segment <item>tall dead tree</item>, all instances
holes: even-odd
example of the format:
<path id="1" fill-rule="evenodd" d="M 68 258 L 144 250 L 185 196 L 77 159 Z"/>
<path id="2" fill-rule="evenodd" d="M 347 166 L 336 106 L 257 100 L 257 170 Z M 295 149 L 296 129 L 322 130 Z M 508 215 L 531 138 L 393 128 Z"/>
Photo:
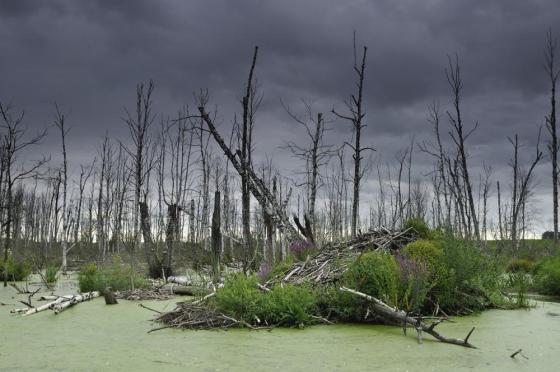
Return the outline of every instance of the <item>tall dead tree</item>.
<path id="1" fill-rule="evenodd" d="M 8 261 L 9 253 L 12 248 L 12 223 L 14 219 L 14 185 L 18 182 L 31 177 L 34 177 L 38 170 L 46 163 L 47 159 L 44 158 L 27 167 L 22 164 L 16 167 L 18 159 L 18 155 L 27 150 L 30 146 L 38 144 L 46 135 L 46 130 L 37 135 L 27 138 L 26 129 L 23 124 L 24 112 L 16 116 L 12 116 L 12 107 L 9 105 L 4 105 L 0 101 L 0 128 L 4 130 L 2 138 L 2 155 L 1 159 L 2 167 L 2 179 L 3 185 L 0 189 L 3 189 L 3 197 L 0 203 L 0 210 L 4 215 L 2 222 L 4 230 L 4 262 Z M 8 273 L 8 265 L 4 265 L 4 287 L 7 287 Z"/>
<path id="2" fill-rule="evenodd" d="M 361 182 L 364 172 L 360 163 L 363 159 L 362 152 L 366 150 L 374 150 L 370 147 L 362 147 L 361 140 L 361 130 L 367 126 L 363 122 L 365 115 L 365 111 L 363 105 L 363 92 L 366 62 L 367 47 L 363 45 L 363 50 L 361 60 L 361 64 L 358 64 L 355 37 L 354 38 L 354 64 L 353 68 L 357 78 L 357 93 L 351 95 L 351 99 L 345 103 L 350 113 L 345 115 L 337 113 L 333 108 L 332 112 L 338 117 L 348 121 L 352 124 L 354 140 L 354 144 L 344 143 L 354 151 L 353 158 L 354 163 L 353 186 L 353 195 L 351 225 L 351 235 L 356 237 L 359 215 L 360 193 Z"/>
<path id="3" fill-rule="evenodd" d="M 447 80 L 452 92 L 453 108 L 453 112 L 448 111 L 447 113 L 452 129 L 450 133 L 453 142 L 456 148 L 458 167 L 459 171 L 457 175 L 461 180 L 457 185 L 459 189 L 464 189 L 464 196 L 465 216 L 468 222 L 469 229 L 473 227 L 475 238 L 480 240 L 480 233 L 478 219 L 472 189 L 472 183 L 469 174 L 469 170 L 467 162 L 468 156 L 466 145 L 466 141 L 478 126 L 477 122 L 472 129 L 465 131 L 462 119 L 460 103 L 461 93 L 463 86 L 460 73 L 460 67 L 457 55 L 454 60 L 448 57 L 448 66 L 445 70 Z"/>
<path id="4" fill-rule="evenodd" d="M 67 234 L 68 230 L 67 209 L 68 173 L 68 167 L 66 145 L 66 136 L 70 130 L 65 125 L 65 115 L 60 111 L 59 106 L 55 104 L 56 111 L 55 126 L 59 129 L 61 136 L 61 141 L 63 161 L 61 172 L 62 188 L 62 228 L 63 232 L 61 240 L 62 258 L 61 272 L 66 273 L 67 265 L 67 255 L 68 249 Z"/>
<path id="5" fill-rule="evenodd" d="M 540 135 L 540 130 L 539 132 L 539 138 L 537 141 L 535 157 L 526 171 L 522 172 L 519 162 L 519 148 L 518 135 L 515 134 L 514 138 L 508 138 L 513 147 L 514 155 L 510 162 L 513 173 L 512 188 L 511 213 L 511 230 L 510 232 L 513 250 L 517 248 L 518 236 L 518 228 L 519 216 L 526 201 L 529 193 L 530 183 L 532 179 L 532 175 L 535 168 L 542 158 L 543 154 L 539 149 Z"/>
<path id="6" fill-rule="evenodd" d="M 211 231 L 211 255 L 213 278 L 216 283 L 219 280 L 220 272 L 222 245 L 221 222 L 220 191 L 217 189 L 215 192 L 214 202 L 214 206 L 212 218 Z"/>
<path id="7" fill-rule="evenodd" d="M 143 83 L 138 84 L 136 94 L 136 110 L 135 115 L 126 110 L 127 116 L 126 123 L 128 128 L 134 145 L 132 148 L 124 147 L 126 151 L 132 159 L 134 171 L 133 177 L 134 181 L 133 227 L 134 243 L 133 255 L 140 247 L 141 243 L 140 226 L 139 222 L 141 203 L 143 212 L 147 212 L 148 210 L 145 200 L 141 200 L 143 189 L 149 169 L 147 162 L 147 155 L 150 145 L 150 138 L 149 129 L 153 123 L 154 117 L 152 113 L 152 95 L 154 88 L 154 84 L 151 79 L 146 87 Z M 152 261 L 150 244 L 146 241 L 145 248 L 145 252 L 149 265 Z M 150 221 L 144 221 L 144 228 L 146 224 Z"/>
<path id="8" fill-rule="evenodd" d="M 546 117 L 546 125 L 551 137 L 548 145 L 548 149 L 551 157 L 552 165 L 553 206 L 554 240 L 555 247 L 557 246 L 558 240 L 558 154 L 559 146 L 557 136 L 556 111 L 556 89 L 557 81 L 560 71 L 556 65 L 555 59 L 557 42 L 553 36 L 550 28 L 546 36 L 545 56 L 545 62 L 544 66 L 550 85 L 550 112 Z"/>
<path id="9" fill-rule="evenodd" d="M 260 205 L 265 207 L 274 220 L 274 222 L 281 232 L 287 233 L 288 239 L 293 240 L 301 239 L 302 237 L 296 229 L 291 223 L 285 212 L 285 205 L 279 201 L 277 197 L 273 195 L 264 183 L 264 181 L 258 177 L 250 166 L 245 166 L 246 162 L 241 149 L 235 153 L 231 149 L 225 142 L 218 131 L 214 122 L 206 110 L 206 106 L 199 106 L 198 109 L 201 117 L 204 121 L 213 137 L 237 172 L 241 175 L 245 175 L 246 184 L 245 185 L 246 189 L 253 195 Z M 244 226 L 244 233 L 250 234 L 250 220 L 243 222 Z M 254 58 L 255 62 L 258 49 L 255 48 Z M 247 110 L 249 106 L 249 98 L 243 100 L 247 102 Z M 246 242 L 246 249 L 250 242 Z M 248 141 L 248 132 L 246 138 Z M 250 238 L 249 236 L 243 238 Z"/>
<path id="10" fill-rule="evenodd" d="M 284 104 L 284 108 L 290 117 L 297 123 L 302 126 L 305 131 L 309 141 L 307 146 L 301 146 L 294 142 L 287 142 L 285 146 L 296 157 L 306 162 L 305 167 L 304 176 L 306 180 L 305 184 L 307 188 L 307 214 L 310 220 L 312 229 L 315 230 L 316 216 L 315 212 L 317 195 L 318 191 L 322 184 L 321 175 L 321 168 L 327 165 L 331 157 L 334 155 L 333 146 L 325 144 L 323 141 L 326 128 L 322 112 L 317 113 L 316 118 L 313 112 L 310 104 L 303 100 L 302 101 L 307 114 L 307 120 L 305 120 L 295 114 Z"/>

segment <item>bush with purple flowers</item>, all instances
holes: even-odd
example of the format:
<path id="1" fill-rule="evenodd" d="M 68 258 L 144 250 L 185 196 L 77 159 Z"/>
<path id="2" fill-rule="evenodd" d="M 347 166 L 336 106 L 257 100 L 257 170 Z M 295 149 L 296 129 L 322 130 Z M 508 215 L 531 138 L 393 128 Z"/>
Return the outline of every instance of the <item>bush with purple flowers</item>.
<path id="1" fill-rule="evenodd" d="M 312 243 L 308 241 L 304 240 L 293 240 L 290 245 L 290 251 L 297 260 L 302 261 L 306 259 L 308 255 L 313 255 L 316 251 L 316 246 Z"/>

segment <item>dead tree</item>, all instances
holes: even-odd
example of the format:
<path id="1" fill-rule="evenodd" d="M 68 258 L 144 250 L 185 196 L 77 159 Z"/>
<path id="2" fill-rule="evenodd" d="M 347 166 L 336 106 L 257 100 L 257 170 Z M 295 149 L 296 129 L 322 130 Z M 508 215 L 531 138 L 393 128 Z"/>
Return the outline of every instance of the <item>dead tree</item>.
<path id="1" fill-rule="evenodd" d="M 542 158 L 543 154 L 539 149 L 540 135 L 540 130 L 539 132 L 539 138 L 537 141 L 536 154 L 527 171 L 523 173 L 520 167 L 518 158 L 519 148 L 518 135 L 516 134 L 512 140 L 512 138 L 508 138 L 514 149 L 514 155 L 510 162 L 513 171 L 511 211 L 511 233 L 512 248 L 516 250 L 518 239 L 518 219 L 529 193 L 530 183 L 532 179 L 532 175 L 535 168 Z"/>
<path id="2" fill-rule="evenodd" d="M 307 215 L 311 222 L 311 229 L 315 230 L 316 216 L 315 210 L 318 190 L 322 186 L 321 169 L 327 165 L 334 153 L 333 145 L 324 144 L 323 140 L 325 131 L 327 130 L 322 112 L 317 113 L 316 118 L 312 111 L 312 105 L 302 100 L 307 113 L 307 120 L 302 119 L 294 113 L 284 104 L 284 108 L 288 114 L 293 120 L 304 128 L 309 142 L 307 146 L 303 146 L 299 145 L 294 142 L 286 142 L 285 147 L 296 157 L 304 161 L 306 166 L 304 176 L 306 179 L 305 184 L 307 188 L 307 196 L 308 202 Z"/>
<path id="3" fill-rule="evenodd" d="M 220 191 L 216 189 L 214 200 L 214 207 L 212 219 L 211 234 L 211 250 L 212 266 L 213 278 L 216 283 L 219 280 L 220 272 L 222 245 L 220 202 Z"/>
<path id="4" fill-rule="evenodd" d="M 465 215 L 470 231 L 471 225 L 474 230 L 474 234 L 476 239 L 480 240 L 480 233 L 479 226 L 472 189 L 472 183 L 470 179 L 468 166 L 467 162 L 468 156 L 466 145 L 466 141 L 478 126 L 478 123 L 471 129 L 465 132 L 464 125 L 462 120 L 460 103 L 461 93 L 463 86 L 460 73 L 460 66 L 457 56 L 454 61 L 449 56 L 448 61 L 448 69 L 445 69 L 447 80 L 452 92 L 453 106 L 453 112 L 448 111 L 447 113 L 452 129 L 450 133 L 452 140 L 456 147 L 458 166 L 458 171 L 455 175 L 459 178 L 456 183 L 459 189 L 464 189 L 464 194 L 460 197 L 464 199 Z"/>
<path id="5" fill-rule="evenodd" d="M 548 148 L 552 162 L 552 175 L 553 197 L 553 212 L 554 234 L 554 246 L 557 247 L 558 237 L 558 154 L 559 146 L 557 136 L 556 111 L 556 89 L 557 81 L 560 71 L 556 65 L 555 57 L 557 40 L 552 36 L 552 32 L 549 28 L 546 39 L 545 54 L 545 70 L 550 83 L 550 112 L 546 117 L 546 125 L 551 137 L 548 144 Z"/>
<path id="6" fill-rule="evenodd" d="M 8 262 L 9 251 L 13 249 L 11 235 L 14 216 L 14 202 L 13 197 L 14 185 L 18 182 L 28 178 L 34 177 L 37 172 L 48 160 L 44 158 L 37 161 L 31 166 L 26 167 L 22 164 L 16 168 L 18 155 L 27 150 L 30 146 L 38 144 L 46 135 L 46 130 L 30 138 L 26 138 L 26 129 L 23 124 L 24 112 L 16 116 L 11 115 L 12 107 L 9 105 L 3 105 L 0 101 L 0 126 L 5 132 L 2 138 L 2 156 L 1 161 L 2 165 L 3 197 L 0 205 L 1 211 L 5 216 L 2 222 L 4 230 L 4 262 Z M 8 273 L 8 265 L 4 265 L 4 287 L 7 287 Z"/>
<path id="7" fill-rule="evenodd" d="M 363 122 L 365 115 L 365 111 L 363 107 L 363 91 L 365 72 L 367 47 L 363 46 L 362 56 L 360 65 L 358 65 L 355 38 L 354 34 L 354 64 L 353 68 L 357 78 L 357 93 L 351 95 L 351 100 L 346 102 L 347 109 L 349 110 L 349 114 L 344 115 L 337 113 L 333 108 L 332 112 L 338 117 L 348 121 L 352 124 L 354 140 L 353 145 L 348 142 L 344 143 L 354 151 L 353 157 L 354 163 L 353 188 L 353 197 L 351 223 L 351 233 L 352 237 L 356 236 L 358 223 L 359 214 L 360 192 L 361 182 L 364 172 L 361 166 L 362 156 L 362 152 L 368 150 L 375 150 L 370 147 L 362 147 L 361 140 L 361 130 L 367 126 Z"/>
<path id="8" fill-rule="evenodd" d="M 154 119 L 152 112 L 152 95 L 154 88 L 154 84 L 151 79 L 146 87 L 143 82 L 137 85 L 136 96 L 136 110 L 135 115 L 126 110 L 127 116 L 126 123 L 130 133 L 133 143 L 133 147 L 129 149 L 126 145 L 124 148 L 131 158 L 133 163 L 134 196 L 133 207 L 133 230 L 134 242 L 133 255 L 137 252 L 141 244 L 140 226 L 139 221 L 141 207 L 144 212 L 148 212 L 146 202 L 141 200 L 141 195 L 149 169 L 146 159 L 151 144 L 149 131 Z M 151 261 L 151 251 L 148 244 L 145 244 L 145 254 L 149 264 Z M 143 222 L 149 222 L 148 220 Z"/>
<path id="9" fill-rule="evenodd" d="M 68 209 L 67 204 L 68 176 L 68 167 L 66 147 L 66 137 L 69 131 L 69 129 L 65 127 L 65 115 L 60 111 L 59 106 L 55 103 L 56 113 L 55 126 L 60 130 L 63 161 L 61 172 L 62 180 L 62 228 L 63 232 L 61 240 L 62 256 L 62 262 L 61 271 L 66 274 L 67 264 L 67 260 L 68 244 L 67 240 L 68 222 L 66 213 Z"/>

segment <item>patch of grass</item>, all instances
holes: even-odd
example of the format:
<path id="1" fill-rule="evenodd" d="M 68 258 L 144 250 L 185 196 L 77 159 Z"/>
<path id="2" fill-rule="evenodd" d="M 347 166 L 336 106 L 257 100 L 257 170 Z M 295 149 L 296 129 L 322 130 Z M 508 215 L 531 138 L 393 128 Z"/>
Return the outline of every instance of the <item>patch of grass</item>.
<path id="1" fill-rule="evenodd" d="M 95 264 L 88 264 L 81 269 L 79 275 L 79 287 L 81 292 L 98 291 L 104 291 L 106 287 L 110 287 L 114 290 L 127 290 L 133 288 L 142 288 L 147 286 L 147 281 L 138 274 L 130 269 L 130 266 L 121 264 L 120 258 L 114 258 L 112 264 L 104 267 L 99 267 Z"/>
<path id="2" fill-rule="evenodd" d="M 58 268 L 56 266 L 52 265 L 48 265 L 45 270 L 45 279 L 47 283 L 56 283 L 57 279 Z"/>

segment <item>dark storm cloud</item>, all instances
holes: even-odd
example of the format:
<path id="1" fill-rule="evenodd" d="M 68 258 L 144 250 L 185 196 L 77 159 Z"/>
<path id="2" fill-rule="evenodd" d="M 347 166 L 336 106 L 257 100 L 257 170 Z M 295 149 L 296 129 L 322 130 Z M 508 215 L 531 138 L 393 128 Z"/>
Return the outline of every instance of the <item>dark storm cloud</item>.
<path id="1" fill-rule="evenodd" d="M 549 26 L 556 27 L 560 18 L 560 4 L 557 0 L 465 1 L 426 0 L 378 1 L 251 1 L 247 0 L 141 1 L 59 1 L 3 0 L 0 4 L 0 69 L 1 73 L 0 98 L 27 110 L 29 125 L 38 127 L 52 124 L 54 100 L 61 104 L 73 126 L 75 159 L 88 161 L 99 139 L 108 128 L 117 137 L 125 137 L 123 106 L 133 107 L 135 84 L 153 77 L 156 83 L 156 111 L 172 116 L 180 106 L 192 103 L 192 92 L 208 87 L 222 123 L 229 123 L 237 110 L 253 47 L 261 46 L 257 75 L 264 97 L 257 130 L 260 151 L 271 151 L 281 143 L 282 132 L 289 140 L 295 128 L 281 108 L 280 99 L 295 107 L 301 97 L 314 101 L 317 109 L 329 112 L 332 107 L 343 111 L 343 102 L 354 89 L 352 70 L 352 33 L 356 30 L 358 46 L 368 45 L 368 65 L 366 75 L 367 128 L 364 140 L 378 148 L 378 155 L 391 160 L 399 147 L 406 147 L 412 134 L 421 139 L 430 133 L 426 121 L 426 104 L 438 98 L 443 111 L 449 108 L 448 89 L 444 73 L 448 55 L 459 55 L 463 74 L 465 120 L 470 126 L 479 121 L 479 129 L 471 139 L 472 164 L 476 167 L 484 160 L 491 161 L 504 175 L 509 154 L 507 136 L 516 131 L 529 146 L 535 142 L 537 128 L 546 113 L 548 88 L 542 65 L 545 32 Z M 349 133 L 347 124 L 334 121 L 332 137 L 340 143 L 340 133 Z M 57 138 L 52 134 L 45 146 L 58 146 Z M 418 162 L 428 167 L 428 159 L 419 158 Z M 548 182 L 544 168 L 539 177 Z"/>

